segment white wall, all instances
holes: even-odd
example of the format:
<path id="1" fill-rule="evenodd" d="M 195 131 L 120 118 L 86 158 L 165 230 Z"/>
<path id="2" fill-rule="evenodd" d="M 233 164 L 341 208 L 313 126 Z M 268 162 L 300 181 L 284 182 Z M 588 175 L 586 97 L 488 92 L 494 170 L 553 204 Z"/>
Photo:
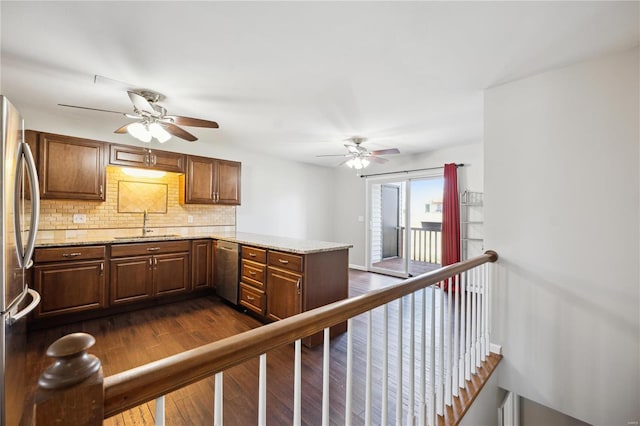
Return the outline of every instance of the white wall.
<path id="1" fill-rule="evenodd" d="M 471 406 L 459 423 L 460 426 L 495 426 L 499 424 L 498 413 L 498 408 L 504 398 L 506 391 L 498 387 L 498 375 L 500 364 L 482 388 Z M 533 424 L 528 426 L 534 426 Z"/>
<path id="2" fill-rule="evenodd" d="M 503 345 L 504 356 L 499 385 L 541 404 L 592 424 L 625 425 L 640 418 L 640 343 L 639 204 L 640 179 L 639 122 L 639 55 L 636 49 L 541 74 L 488 90 L 485 94 L 485 244 L 499 253 L 492 340 Z"/>
<path id="3" fill-rule="evenodd" d="M 366 189 L 365 179 L 358 177 L 352 169 L 343 167 L 335 171 L 335 182 L 333 188 L 335 203 L 335 220 L 333 232 L 333 239 L 353 244 L 354 246 L 350 251 L 349 261 L 351 265 L 365 268 L 365 223 L 357 221 L 359 216 L 366 217 L 365 193 Z M 468 189 L 474 191 L 483 191 L 483 149 L 481 143 L 470 144 L 437 150 L 414 156 L 389 156 L 390 161 L 383 166 L 371 166 L 366 169 L 366 173 L 380 173 L 442 166 L 446 163 L 464 163 L 466 167 L 458 168 L 458 183 L 459 189 Z"/>

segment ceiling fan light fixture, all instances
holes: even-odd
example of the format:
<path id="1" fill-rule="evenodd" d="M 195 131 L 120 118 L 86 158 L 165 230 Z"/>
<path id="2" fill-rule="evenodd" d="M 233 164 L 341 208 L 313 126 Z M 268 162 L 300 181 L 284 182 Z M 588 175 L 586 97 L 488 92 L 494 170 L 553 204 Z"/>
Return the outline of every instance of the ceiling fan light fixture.
<path id="1" fill-rule="evenodd" d="M 167 141 L 171 138 L 171 134 L 166 131 L 159 123 L 155 122 L 154 122 L 149 125 L 149 130 L 152 136 L 156 138 L 160 143 L 163 143 Z"/>
<path id="2" fill-rule="evenodd" d="M 139 140 L 143 142 L 147 143 L 151 141 L 152 135 L 145 125 L 139 122 L 135 122 L 127 126 L 127 131 L 130 135 Z"/>
<path id="3" fill-rule="evenodd" d="M 365 168 L 370 164 L 370 161 L 364 158 L 358 157 L 354 157 L 347 161 L 346 164 L 349 167 L 358 170 Z"/>

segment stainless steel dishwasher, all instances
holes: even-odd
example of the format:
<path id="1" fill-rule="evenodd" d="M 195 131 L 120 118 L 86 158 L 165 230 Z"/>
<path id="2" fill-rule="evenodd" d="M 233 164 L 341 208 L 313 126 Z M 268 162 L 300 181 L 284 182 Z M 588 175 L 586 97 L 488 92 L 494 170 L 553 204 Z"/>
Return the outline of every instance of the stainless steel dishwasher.
<path id="1" fill-rule="evenodd" d="M 218 240 L 216 243 L 215 260 L 214 271 L 215 269 L 214 280 L 217 294 L 222 298 L 236 305 L 238 304 L 239 274 L 239 245 L 236 243 Z"/>

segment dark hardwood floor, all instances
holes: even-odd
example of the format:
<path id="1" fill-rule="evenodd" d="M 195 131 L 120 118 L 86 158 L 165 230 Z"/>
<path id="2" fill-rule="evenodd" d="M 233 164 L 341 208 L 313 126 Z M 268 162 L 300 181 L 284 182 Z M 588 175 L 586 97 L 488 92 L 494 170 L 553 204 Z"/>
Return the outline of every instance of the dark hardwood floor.
<path id="1" fill-rule="evenodd" d="M 28 379 L 34 384 L 38 376 L 52 361 L 44 355 L 48 345 L 65 334 L 80 331 L 92 334 L 96 339 L 96 345 L 89 351 L 101 359 L 105 376 L 125 370 L 260 326 L 260 321 L 233 308 L 214 296 L 210 296 L 79 323 L 30 332 L 28 336 Z M 226 425 L 248 425 L 257 423 L 258 379 L 258 358 L 224 371 L 224 420 Z M 267 353 L 267 420 L 272 425 L 291 424 L 293 416 L 293 344 Z M 213 424 L 213 377 L 168 394 L 165 399 L 166 409 L 166 424 L 171 425 L 196 425 Z M 302 423 L 312 425 L 321 424 L 322 375 L 322 345 L 310 349 L 302 346 Z M 344 334 L 333 339 L 331 347 L 330 407 L 332 424 L 344 424 L 344 403 L 347 336 Z M 353 424 L 364 424 L 366 327 L 366 314 L 354 319 L 354 351 Z M 382 341 L 382 308 L 374 310 L 373 424 L 380 424 L 382 352 L 379 348 Z M 397 278 L 365 272 L 350 270 L 350 297 L 401 281 Z M 151 402 L 106 420 L 105 425 L 142 425 L 153 424 L 155 403 Z M 389 331 L 389 401 L 395 401 L 396 373 L 397 302 L 389 308 L 391 320 Z M 408 316 L 409 300 L 403 299 L 404 317 Z M 395 408 L 389 407 L 389 421 L 394 424 Z M 402 350 L 405 369 L 408 364 L 407 350 Z M 406 405 L 407 384 L 406 379 L 403 384 Z"/>

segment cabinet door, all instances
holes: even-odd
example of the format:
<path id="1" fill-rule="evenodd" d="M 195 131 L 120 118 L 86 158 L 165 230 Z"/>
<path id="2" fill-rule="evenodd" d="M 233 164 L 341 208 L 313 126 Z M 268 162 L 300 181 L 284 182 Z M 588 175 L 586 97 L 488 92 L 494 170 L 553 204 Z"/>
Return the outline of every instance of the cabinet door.
<path id="1" fill-rule="evenodd" d="M 190 266 L 188 253 L 173 253 L 175 254 L 157 255 L 153 255 L 153 271 L 155 286 L 155 295 L 159 296 L 169 294 L 184 293 L 190 289 L 189 282 L 189 276 Z"/>
<path id="2" fill-rule="evenodd" d="M 207 288 L 211 286 L 212 265 L 211 244 L 211 240 L 197 240 L 192 243 L 192 281 L 193 289 Z"/>
<path id="3" fill-rule="evenodd" d="M 34 267 L 34 287 L 40 294 L 42 298 L 36 312 L 36 317 L 40 318 L 102 308 L 106 306 L 104 260 L 96 261 L 70 262 L 50 264 L 46 263 Z"/>
<path id="4" fill-rule="evenodd" d="M 157 151 L 139 147 L 122 145 L 111 144 L 110 149 L 109 164 L 113 165 L 135 167 L 149 168 L 171 172 L 184 173 L 186 155 L 165 151 Z"/>
<path id="5" fill-rule="evenodd" d="M 267 318 L 274 320 L 278 320 L 283 319 L 301 312 L 302 288 L 302 275 L 275 268 L 269 267 L 267 273 L 267 289 L 266 293 L 267 301 Z"/>
<path id="6" fill-rule="evenodd" d="M 233 205 L 240 205 L 241 195 L 241 163 L 237 162 L 222 160 L 218 160 L 216 173 L 217 183 L 217 194 L 216 201 L 218 204 Z"/>
<path id="7" fill-rule="evenodd" d="M 215 200 L 214 185 L 214 160 L 209 158 L 189 156 L 187 158 L 187 169 L 185 179 L 185 197 L 184 202 L 188 204 L 213 204 Z"/>
<path id="8" fill-rule="evenodd" d="M 111 304 L 120 304 L 144 300 L 150 298 L 153 294 L 153 258 L 150 256 L 140 256 L 115 259 L 111 260 L 110 276 L 111 288 Z"/>
<path id="9" fill-rule="evenodd" d="M 65 136 L 42 133 L 39 139 L 39 158 L 38 171 L 40 182 L 41 198 L 92 200 L 105 200 L 105 186 L 106 182 L 105 165 L 105 144 L 102 142 Z"/>

